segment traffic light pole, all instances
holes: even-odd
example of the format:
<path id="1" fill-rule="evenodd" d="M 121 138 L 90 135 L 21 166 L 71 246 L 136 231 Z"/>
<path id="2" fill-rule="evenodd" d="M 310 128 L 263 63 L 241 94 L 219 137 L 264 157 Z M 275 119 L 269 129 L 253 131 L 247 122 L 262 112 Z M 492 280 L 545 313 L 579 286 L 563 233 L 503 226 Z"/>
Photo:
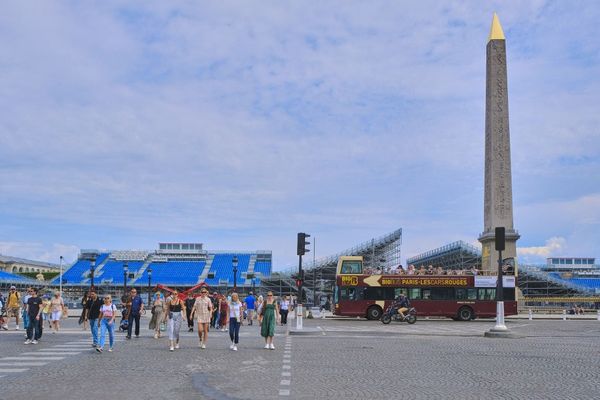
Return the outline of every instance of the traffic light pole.
<path id="1" fill-rule="evenodd" d="M 298 286 L 298 301 L 296 309 L 296 329 L 303 329 L 303 319 L 302 321 L 303 313 L 303 304 L 302 306 L 303 298 L 302 294 L 303 284 L 303 280 L 302 259 L 302 255 L 299 255 L 299 273 L 298 278 L 300 283 Z"/>

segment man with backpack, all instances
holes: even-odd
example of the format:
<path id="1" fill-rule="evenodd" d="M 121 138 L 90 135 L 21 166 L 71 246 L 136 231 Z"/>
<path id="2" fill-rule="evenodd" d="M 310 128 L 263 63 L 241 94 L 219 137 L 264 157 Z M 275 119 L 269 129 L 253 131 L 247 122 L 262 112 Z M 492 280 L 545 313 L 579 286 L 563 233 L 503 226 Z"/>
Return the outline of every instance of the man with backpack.
<path id="1" fill-rule="evenodd" d="M 7 311 L 7 319 L 6 323 L 8 324 L 11 317 L 15 317 L 16 321 L 16 330 L 19 330 L 19 326 L 20 302 L 21 298 L 20 294 L 16 291 L 16 287 L 11 285 L 10 291 L 7 298 L 7 303 L 6 307 Z"/>

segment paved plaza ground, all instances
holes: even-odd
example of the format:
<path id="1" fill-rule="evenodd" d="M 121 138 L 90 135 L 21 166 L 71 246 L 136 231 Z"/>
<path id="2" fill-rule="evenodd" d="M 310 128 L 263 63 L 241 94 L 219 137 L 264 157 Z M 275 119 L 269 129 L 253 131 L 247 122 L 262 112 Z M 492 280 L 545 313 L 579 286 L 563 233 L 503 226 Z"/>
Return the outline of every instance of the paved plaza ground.
<path id="1" fill-rule="evenodd" d="M 207 350 L 198 349 L 196 333 L 182 332 L 181 349 L 170 354 L 166 339 L 154 340 L 147 329 L 142 330 L 142 337 L 128 341 L 119 332 L 114 352 L 99 354 L 92 350 L 88 333 L 81 330 L 72 317 L 66 324 L 64 331 L 54 335 L 46 329 L 39 345 L 23 345 L 23 331 L 15 331 L 13 322 L 10 331 L 0 331 L 0 398 L 57 399 L 338 399 L 597 399 L 600 392 L 600 321 L 522 320 L 508 321 L 508 328 L 526 337 L 518 340 L 484 338 L 482 334 L 494 324 L 490 321 L 455 322 L 450 320 L 420 320 L 414 325 L 393 323 L 386 326 L 377 321 L 353 320 L 305 320 L 305 326 L 320 329 L 317 335 L 286 335 L 286 327 L 278 327 L 275 351 L 264 350 L 257 326 L 242 326 L 239 352 L 229 351 L 229 339 L 227 333 L 211 331 Z"/>

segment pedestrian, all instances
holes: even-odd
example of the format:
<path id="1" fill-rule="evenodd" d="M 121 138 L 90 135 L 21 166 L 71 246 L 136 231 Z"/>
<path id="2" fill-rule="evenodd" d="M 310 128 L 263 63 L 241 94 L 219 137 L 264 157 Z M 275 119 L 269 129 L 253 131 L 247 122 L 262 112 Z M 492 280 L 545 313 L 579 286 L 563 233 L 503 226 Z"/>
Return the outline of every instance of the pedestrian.
<path id="1" fill-rule="evenodd" d="M 144 310 L 144 304 L 142 298 L 137 294 L 137 290 L 133 287 L 130 292 L 130 295 L 127 300 L 128 328 L 127 332 L 126 339 L 131 339 L 133 324 L 135 321 L 135 337 L 139 339 L 140 325 L 140 317 Z"/>
<path id="2" fill-rule="evenodd" d="M 253 325 L 253 321 L 255 308 L 255 297 L 253 296 L 253 292 L 249 292 L 249 297 L 248 295 L 245 299 L 245 305 L 247 313 L 247 318 L 246 316 L 249 325 Z"/>
<path id="3" fill-rule="evenodd" d="M 99 345 L 99 337 L 98 330 L 100 314 L 100 310 L 103 305 L 103 301 L 99 298 L 96 292 L 93 290 L 90 291 L 88 299 L 85 304 L 84 309 L 84 321 L 89 322 L 89 324 L 92 336 L 92 347 L 97 348 Z"/>
<path id="4" fill-rule="evenodd" d="M 109 352 L 113 352 L 114 340 L 114 323 L 116 315 L 117 309 L 113 303 L 110 295 L 104 295 L 104 304 L 100 307 L 99 318 L 97 324 L 98 327 L 101 327 L 101 331 L 98 346 L 96 346 L 96 352 L 102 353 L 104 348 L 105 342 L 105 338 L 107 331 L 109 336 Z"/>
<path id="5" fill-rule="evenodd" d="M 212 314 L 213 314 L 213 307 L 211 299 L 207 296 L 208 292 L 206 288 L 202 288 L 200 295 L 195 301 L 192 307 L 191 315 L 192 321 L 195 316 L 197 318 L 198 326 L 199 345 L 201 349 L 205 349 L 208 337 L 209 326 Z"/>
<path id="6" fill-rule="evenodd" d="M 22 301 L 21 313 L 23 324 L 24 330 L 28 329 L 29 324 L 29 320 L 27 312 L 27 303 L 29 298 L 31 297 L 32 289 L 30 286 L 26 291 L 26 294 L 23 296 Z"/>
<path id="7" fill-rule="evenodd" d="M 79 322 L 80 325 L 83 325 L 82 330 L 87 330 L 87 321 L 85 317 L 86 304 L 87 304 L 89 297 L 89 292 L 86 292 L 82 298 L 81 303 L 82 307 L 82 311 L 78 322 Z"/>
<path id="8" fill-rule="evenodd" d="M 186 317 L 188 328 L 188 332 L 193 332 L 194 319 L 192 315 L 193 307 L 194 309 L 195 300 L 192 293 L 190 291 L 190 294 L 189 292 L 185 301 L 186 313 Z"/>
<path id="9" fill-rule="evenodd" d="M 168 318 L 168 330 L 170 346 L 169 350 L 174 352 L 174 349 L 179 349 L 179 340 L 181 325 L 183 319 L 183 315 L 185 315 L 185 303 L 179 299 L 177 290 L 174 290 L 171 296 L 167 299 L 166 306 L 166 318 Z"/>
<path id="10" fill-rule="evenodd" d="M 54 329 L 52 332 L 53 334 L 58 332 L 60 328 L 60 322 L 64 309 L 64 302 L 59 291 L 56 291 L 51 301 L 51 322 Z"/>
<path id="11" fill-rule="evenodd" d="M 154 296 L 151 310 L 152 316 L 151 320 L 149 324 L 149 329 L 154 330 L 154 338 L 157 339 L 161 337 L 161 326 L 163 323 L 165 306 L 165 302 L 159 291 Z"/>
<path id="12" fill-rule="evenodd" d="M 8 330 L 8 327 L 7 320 L 5 320 L 5 301 L 0 292 L 0 328 L 5 329 L 3 330 Z"/>
<path id="13" fill-rule="evenodd" d="M 243 303 L 239 299 L 237 292 L 233 292 L 231 296 L 231 300 L 228 305 L 229 311 L 229 334 L 231 341 L 230 349 L 234 351 L 238 350 L 237 346 L 239 342 L 239 332 L 242 321 L 243 309 Z"/>
<path id="14" fill-rule="evenodd" d="M 48 328 L 50 329 L 52 328 L 51 321 L 51 305 L 50 298 L 48 295 L 44 295 L 42 299 L 42 326 L 45 320 L 48 324 Z"/>
<path id="15" fill-rule="evenodd" d="M 273 342 L 275 331 L 275 327 L 276 323 L 279 318 L 279 312 L 277 304 L 271 291 L 267 292 L 267 297 L 263 304 L 262 308 L 261 319 L 261 334 L 265 339 L 265 349 L 269 349 L 274 350 L 275 348 Z"/>
<path id="16" fill-rule="evenodd" d="M 211 296 L 211 300 L 213 307 L 213 311 L 211 319 L 211 327 L 215 329 L 220 329 L 219 320 L 220 315 L 219 314 L 219 296 L 218 292 L 214 292 L 212 298 Z"/>
<path id="17" fill-rule="evenodd" d="M 19 292 L 17 291 L 15 286 L 11 286 L 9 293 L 7 297 L 6 305 L 7 313 L 7 319 L 6 323 L 8 324 L 11 317 L 15 317 L 16 326 L 15 330 L 19 330 L 19 318 L 20 312 L 21 296 Z"/>
<path id="18" fill-rule="evenodd" d="M 286 326 L 287 322 L 287 318 L 290 306 L 290 302 L 287 295 L 284 295 L 283 299 L 280 303 L 281 324 Z"/>
<path id="19" fill-rule="evenodd" d="M 27 338 L 24 344 L 37 344 L 41 336 L 41 311 L 42 299 L 37 296 L 37 290 L 38 289 L 34 288 L 29 289 L 31 294 L 27 302 L 26 312 L 28 316 Z"/>
<path id="20" fill-rule="evenodd" d="M 255 307 L 257 316 L 257 320 L 258 320 L 261 313 L 264 300 L 262 295 L 259 295 L 256 301 Z"/>
<path id="21" fill-rule="evenodd" d="M 229 316 L 228 312 L 229 308 L 228 307 L 228 303 L 226 298 L 222 296 L 219 301 L 219 309 L 220 321 L 219 321 L 221 328 L 222 331 L 225 332 L 227 331 L 227 327 Z"/>

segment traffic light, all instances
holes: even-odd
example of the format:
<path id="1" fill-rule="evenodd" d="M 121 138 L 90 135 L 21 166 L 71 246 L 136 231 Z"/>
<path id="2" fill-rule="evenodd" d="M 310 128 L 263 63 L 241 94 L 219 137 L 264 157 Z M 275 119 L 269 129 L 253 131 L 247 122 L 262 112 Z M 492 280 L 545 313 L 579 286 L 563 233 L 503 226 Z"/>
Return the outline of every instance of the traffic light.
<path id="1" fill-rule="evenodd" d="M 305 247 L 311 243 L 307 241 L 306 242 L 306 238 L 310 237 L 310 235 L 305 233 L 298 233 L 297 240 L 297 256 L 301 256 L 310 251 L 310 250 Z"/>
<path id="2" fill-rule="evenodd" d="M 296 279 L 296 286 L 299 287 L 302 285 L 302 280 L 300 279 Z"/>

